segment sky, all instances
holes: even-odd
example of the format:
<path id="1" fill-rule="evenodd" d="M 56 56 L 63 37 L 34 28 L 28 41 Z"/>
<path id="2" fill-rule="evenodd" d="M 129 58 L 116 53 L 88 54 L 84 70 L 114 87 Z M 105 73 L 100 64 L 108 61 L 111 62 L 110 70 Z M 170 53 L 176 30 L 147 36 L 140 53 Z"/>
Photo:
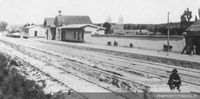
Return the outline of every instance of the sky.
<path id="1" fill-rule="evenodd" d="M 0 0 L 0 19 L 1 21 L 5 21 L 9 24 L 23 24 L 30 23 L 41 24 L 44 22 L 44 18 L 47 17 L 54 17 L 58 15 L 58 11 L 61 10 L 62 11 L 62 15 L 89 15 L 93 23 L 104 23 L 110 15 L 111 19 L 111 22 L 117 23 L 121 15 L 123 18 L 123 23 L 144 24 L 151 24 L 166 23 L 167 21 L 167 16 L 168 10 L 170 13 L 170 22 L 178 22 L 180 21 L 180 17 L 187 8 L 189 8 L 192 12 L 193 17 L 192 20 L 194 20 L 195 15 L 198 15 L 198 8 L 200 8 L 200 0 Z"/>

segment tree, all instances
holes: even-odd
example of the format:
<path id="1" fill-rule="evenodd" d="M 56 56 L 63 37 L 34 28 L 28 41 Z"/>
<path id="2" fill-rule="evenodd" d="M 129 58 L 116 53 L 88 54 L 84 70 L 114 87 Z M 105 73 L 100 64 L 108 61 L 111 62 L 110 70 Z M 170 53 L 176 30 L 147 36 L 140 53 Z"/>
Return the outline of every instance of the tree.
<path id="1" fill-rule="evenodd" d="M 105 27 L 106 28 L 105 33 L 106 34 L 110 34 L 111 26 L 111 24 L 107 22 L 106 21 L 103 25 L 103 27 Z"/>
<path id="2" fill-rule="evenodd" d="M 189 9 L 188 7 L 187 10 L 184 11 L 183 16 L 182 14 L 180 18 L 181 20 L 181 26 L 180 24 L 181 28 L 180 26 L 181 30 L 181 34 L 182 33 L 191 25 L 190 19 L 191 21 L 192 15 L 192 13 Z"/>
<path id="3" fill-rule="evenodd" d="M 190 9 L 188 7 L 186 11 L 184 11 L 184 15 L 185 15 L 187 21 L 190 22 L 190 20 L 192 17 L 192 12 L 188 10 Z"/>
<path id="4" fill-rule="evenodd" d="M 23 26 L 26 27 L 30 26 L 30 24 L 28 23 Z"/>

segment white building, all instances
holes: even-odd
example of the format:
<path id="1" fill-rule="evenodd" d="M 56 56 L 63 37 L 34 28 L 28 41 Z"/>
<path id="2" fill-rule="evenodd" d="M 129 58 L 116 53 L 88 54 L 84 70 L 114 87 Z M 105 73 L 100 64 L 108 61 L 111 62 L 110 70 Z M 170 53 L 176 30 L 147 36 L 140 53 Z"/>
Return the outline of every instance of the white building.
<path id="1" fill-rule="evenodd" d="M 60 32 L 57 34 L 62 34 L 60 35 L 61 41 L 74 41 L 83 42 L 85 38 L 86 39 L 90 39 L 92 36 L 93 35 L 104 35 L 105 33 L 105 29 L 104 27 L 100 27 L 92 24 L 73 24 L 69 25 L 65 25 L 57 28 L 57 30 Z"/>
<path id="2" fill-rule="evenodd" d="M 44 37 L 45 39 L 46 35 L 45 33 L 46 29 L 40 26 L 36 25 L 30 25 L 32 26 L 25 27 L 25 34 L 23 35 L 30 37 L 42 37 L 43 38 Z"/>
<path id="3" fill-rule="evenodd" d="M 91 33 L 91 35 L 105 35 L 105 30 L 106 28 L 94 25 L 90 24 L 86 24 L 88 25 L 85 25 L 84 29 L 86 34 L 87 33 Z"/>

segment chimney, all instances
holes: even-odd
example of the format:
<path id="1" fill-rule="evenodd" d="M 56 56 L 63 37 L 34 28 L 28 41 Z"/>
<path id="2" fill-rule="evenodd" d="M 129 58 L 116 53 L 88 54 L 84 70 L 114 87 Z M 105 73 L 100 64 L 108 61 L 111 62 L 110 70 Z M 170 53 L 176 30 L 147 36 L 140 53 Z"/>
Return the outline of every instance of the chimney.
<path id="1" fill-rule="evenodd" d="M 58 11 L 58 16 L 61 16 L 61 10 Z"/>

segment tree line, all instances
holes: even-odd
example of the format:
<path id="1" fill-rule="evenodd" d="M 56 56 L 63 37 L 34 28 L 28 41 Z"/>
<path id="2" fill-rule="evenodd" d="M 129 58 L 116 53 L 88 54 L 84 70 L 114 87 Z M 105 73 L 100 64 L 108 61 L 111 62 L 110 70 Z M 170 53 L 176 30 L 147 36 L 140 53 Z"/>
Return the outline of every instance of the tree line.
<path id="1" fill-rule="evenodd" d="M 198 20 L 197 16 L 195 16 L 195 20 L 193 21 L 191 21 L 192 15 L 192 11 L 189 10 L 189 8 L 187 8 L 180 17 L 180 22 L 171 23 L 171 21 L 168 25 L 168 23 L 162 24 L 124 24 L 124 30 L 132 30 L 145 29 L 149 31 L 154 33 L 155 34 L 159 32 L 162 35 L 167 35 L 168 30 L 169 28 L 170 34 L 171 35 L 182 35 L 183 32 L 192 24 L 196 21 Z M 106 21 L 103 25 L 106 29 L 105 33 L 107 34 L 111 34 L 110 30 L 111 28 L 111 24 L 107 22 Z M 198 9 L 198 12 L 200 18 L 200 9 Z"/>

